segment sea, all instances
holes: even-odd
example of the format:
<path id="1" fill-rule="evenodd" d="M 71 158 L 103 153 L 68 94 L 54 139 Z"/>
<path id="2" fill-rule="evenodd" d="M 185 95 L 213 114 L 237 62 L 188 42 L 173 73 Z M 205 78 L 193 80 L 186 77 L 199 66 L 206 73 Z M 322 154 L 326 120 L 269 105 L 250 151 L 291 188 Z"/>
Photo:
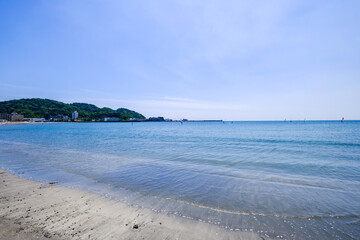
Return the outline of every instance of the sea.
<path id="1" fill-rule="evenodd" d="M 178 216 L 219 226 L 232 231 L 257 232 L 260 236 L 278 239 L 360 239 L 360 121 L 235 121 L 231 122 L 146 122 L 21 124 L 0 126 L 0 167 L 22 177 L 43 182 L 57 182 L 61 186 L 94 192 L 138 208 L 148 208 L 155 212 Z"/>

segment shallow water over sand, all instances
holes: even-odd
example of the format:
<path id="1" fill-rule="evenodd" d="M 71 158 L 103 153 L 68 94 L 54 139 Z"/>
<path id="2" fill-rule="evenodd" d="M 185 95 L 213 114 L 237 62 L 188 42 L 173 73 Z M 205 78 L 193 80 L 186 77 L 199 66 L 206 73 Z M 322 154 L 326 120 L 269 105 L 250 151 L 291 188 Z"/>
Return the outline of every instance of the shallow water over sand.
<path id="1" fill-rule="evenodd" d="M 58 181 L 61 185 L 96 192 L 132 205 L 150 208 L 154 211 L 169 213 L 211 223 L 235 230 L 255 231 L 264 236 L 292 239 L 360 239 L 360 121 L 336 122 L 327 121 L 311 122 L 251 122 L 197 123 L 94 123 L 38 124 L 0 126 L 0 167 L 29 178 L 42 181 Z"/>

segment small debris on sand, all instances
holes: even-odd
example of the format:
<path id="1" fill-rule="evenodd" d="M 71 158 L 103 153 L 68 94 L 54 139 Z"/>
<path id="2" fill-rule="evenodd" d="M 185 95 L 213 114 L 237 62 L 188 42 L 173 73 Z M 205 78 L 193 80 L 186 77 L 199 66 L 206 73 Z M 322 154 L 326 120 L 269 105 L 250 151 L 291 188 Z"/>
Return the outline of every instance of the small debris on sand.
<path id="1" fill-rule="evenodd" d="M 111 200 L 99 195 L 75 189 L 64 188 L 56 185 L 49 186 L 57 182 L 46 184 L 36 182 L 15 176 L 0 168 L 0 239 L 15 240 L 31 239 L 48 240 L 90 239 L 95 240 L 120 239 L 146 239 L 184 239 L 188 240 L 197 239 L 218 240 L 216 239 L 262 240 L 259 236 L 253 233 L 229 231 L 213 225 L 162 214 L 155 214 L 150 209 L 131 207 L 122 202 Z"/>

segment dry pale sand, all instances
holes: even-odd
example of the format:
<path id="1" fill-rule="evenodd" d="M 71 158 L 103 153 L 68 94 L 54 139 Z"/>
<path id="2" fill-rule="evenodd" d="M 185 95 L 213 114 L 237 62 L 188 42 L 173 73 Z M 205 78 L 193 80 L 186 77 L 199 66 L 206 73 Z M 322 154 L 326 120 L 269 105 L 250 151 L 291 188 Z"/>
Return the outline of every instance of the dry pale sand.
<path id="1" fill-rule="evenodd" d="M 19 124 L 26 124 L 30 122 L 0 122 L 0 125 L 4 125 Z"/>
<path id="2" fill-rule="evenodd" d="M 37 122 L 21 121 L 15 121 L 13 122 L 0 122 L 0 125 L 7 125 L 22 124 L 47 124 L 51 123 L 49 124 L 54 123 L 66 123 L 64 122 Z"/>
<path id="3" fill-rule="evenodd" d="M 248 232 L 232 231 L 202 222 L 180 218 L 175 216 L 155 213 L 148 209 L 142 209 L 131 207 L 123 203 L 108 199 L 99 195 L 79 190 L 60 187 L 53 184 L 36 182 L 18 177 L 0 168 L 0 239 L 101 239 L 218 239 L 266 239 L 254 233 Z"/>

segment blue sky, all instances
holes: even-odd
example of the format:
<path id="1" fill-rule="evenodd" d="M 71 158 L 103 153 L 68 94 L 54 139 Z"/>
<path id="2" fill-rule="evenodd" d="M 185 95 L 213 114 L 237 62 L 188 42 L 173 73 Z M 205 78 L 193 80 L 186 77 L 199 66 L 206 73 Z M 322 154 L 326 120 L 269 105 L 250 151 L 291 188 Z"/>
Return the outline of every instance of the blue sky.
<path id="1" fill-rule="evenodd" d="M 162 116 L 170 118 L 245 120 L 321 119 L 360 119 L 360 1 L 305 0 L 293 1 L 286 0 L 242 1 L 120 1 L 114 0 L 64 1 L 16 1 L 0 0 L 0 100 L 37 97 L 53 99 L 66 102 L 85 102 L 114 108 L 123 107 L 129 108 L 148 116 Z"/>

